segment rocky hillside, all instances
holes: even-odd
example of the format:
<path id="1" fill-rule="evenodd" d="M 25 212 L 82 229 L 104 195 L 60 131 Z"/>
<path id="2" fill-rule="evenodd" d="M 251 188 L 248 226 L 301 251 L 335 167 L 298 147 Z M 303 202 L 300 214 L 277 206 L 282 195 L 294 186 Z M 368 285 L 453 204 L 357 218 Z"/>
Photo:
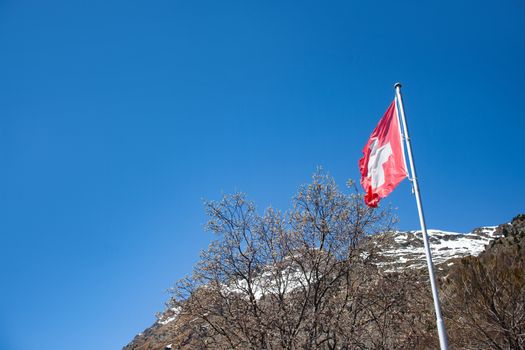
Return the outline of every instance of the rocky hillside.
<path id="1" fill-rule="evenodd" d="M 460 258 L 479 255 L 494 240 L 504 235 L 504 230 L 495 226 L 480 227 L 468 233 L 461 233 L 436 230 L 429 230 L 430 242 L 434 261 L 438 270 L 448 269 L 456 261 Z M 408 231 L 406 232 L 392 232 L 372 237 L 374 244 L 377 248 L 380 259 L 377 263 L 384 272 L 402 271 L 406 269 L 420 269 L 426 267 L 426 263 L 422 239 L 420 231 Z M 186 324 L 192 320 L 183 320 L 177 308 L 169 308 L 159 315 L 157 321 L 152 326 L 136 336 L 131 343 L 124 347 L 125 350 L 136 349 L 171 349 L 176 342 L 178 333 L 182 333 Z"/>

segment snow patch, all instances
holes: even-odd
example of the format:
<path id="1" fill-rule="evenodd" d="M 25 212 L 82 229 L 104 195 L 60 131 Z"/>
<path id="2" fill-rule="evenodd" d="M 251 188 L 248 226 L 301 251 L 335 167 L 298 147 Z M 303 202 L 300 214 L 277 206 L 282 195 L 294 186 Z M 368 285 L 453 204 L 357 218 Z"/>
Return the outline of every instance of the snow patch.
<path id="1" fill-rule="evenodd" d="M 497 226 L 485 226 L 468 233 L 464 233 L 445 231 L 434 229 L 427 230 L 433 261 L 436 264 L 442 263 L 452 258 L 456 258 L 471 255 L 476 256 L 480 254 L 491 241 L 498 237 L 495 233 Z M 421 231 L 409 231 L 405 232 L 395 232 L 393 236 L 393 242 L 384 245 L 382 250 L 379 254 L 388 259 L 387 262 L 381 264 L 381 266 L 387 267 L 394 267 L 394 270 L 413 267 L 424 268 L 426 258 Z"/>
<path id="2" fill-rule="evenodd" d="M 178 318 L 181 310 L 180 307 L 174 307 L 169 309 L 162 314 L 157 321 L 158 324 L 165 325 L 174 321 Z"/>

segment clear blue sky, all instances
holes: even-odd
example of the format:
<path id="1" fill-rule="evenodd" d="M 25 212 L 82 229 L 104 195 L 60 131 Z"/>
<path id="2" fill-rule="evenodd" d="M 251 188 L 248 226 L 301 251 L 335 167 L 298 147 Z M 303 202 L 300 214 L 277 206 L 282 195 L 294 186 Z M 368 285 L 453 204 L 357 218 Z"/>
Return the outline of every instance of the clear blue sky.
<path id="1" fill-rule="evenodd" d="M 0 349 L 15 350 L 52 349 L 119 349 L 150 324 L 169 296 L 165 290 L 190 270 L 212 237 L 204 232 L 203 198 L 218 199 L 224 193 L 245 191 L 261 210 L 270 205 L 286 210 L 298 185 L 308 182 L 317 165 L 322 165 L 343 187 L 346 179 L 358 177 L 357 162 L 366 139 L 393 98 L 393 83 L 401 81 L 429 227 L 463 232 L 482 225 L 497 225 L 525 210 L 525 115 L 525 4 L 521 0 L 483 1 L 215 1 L 193 0 L 147 1 L 0 1 L 0 266 Z M 401 229 L 418 228 L 415 203 L 406 180 L 386 201 L 398 208 Z"/>

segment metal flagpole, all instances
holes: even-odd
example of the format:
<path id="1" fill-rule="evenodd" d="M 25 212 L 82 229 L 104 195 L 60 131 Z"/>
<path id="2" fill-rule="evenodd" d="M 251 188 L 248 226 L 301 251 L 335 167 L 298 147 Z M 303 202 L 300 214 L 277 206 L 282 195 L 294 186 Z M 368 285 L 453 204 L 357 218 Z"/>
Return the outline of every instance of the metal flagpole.
<path id="1" fill-rule="evenodd" d="M 405 141 L 406 143 L 410 165 L 414 192 L 416 199 L 422 233 L 430 280 L 434 303 L 440 346 L 441 350 L 448 350 L 448 342 L 444 322 L 441 313 L 441 309 L 434 271 L 431 252 L 429 244 L 425 220 L 422 206 L 420 193 L 416 174 L 406 120 L 404 110 L 400 89 L 402 84 L 396 82 L 395 86 L 396 93 L 396 97 L 402 121 Z"/>

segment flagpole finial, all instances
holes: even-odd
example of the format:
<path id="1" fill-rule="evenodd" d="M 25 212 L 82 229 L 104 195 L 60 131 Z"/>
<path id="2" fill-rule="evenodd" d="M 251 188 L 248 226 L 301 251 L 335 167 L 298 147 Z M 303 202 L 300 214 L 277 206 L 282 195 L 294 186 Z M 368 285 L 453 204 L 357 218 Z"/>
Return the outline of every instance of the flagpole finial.
<path id="1" fill-rule="evenodd" d="M 402 84 L 398 82 L 397 81 L 394 85 L 395 90 L 397 87 L 401 88 Z"/>

